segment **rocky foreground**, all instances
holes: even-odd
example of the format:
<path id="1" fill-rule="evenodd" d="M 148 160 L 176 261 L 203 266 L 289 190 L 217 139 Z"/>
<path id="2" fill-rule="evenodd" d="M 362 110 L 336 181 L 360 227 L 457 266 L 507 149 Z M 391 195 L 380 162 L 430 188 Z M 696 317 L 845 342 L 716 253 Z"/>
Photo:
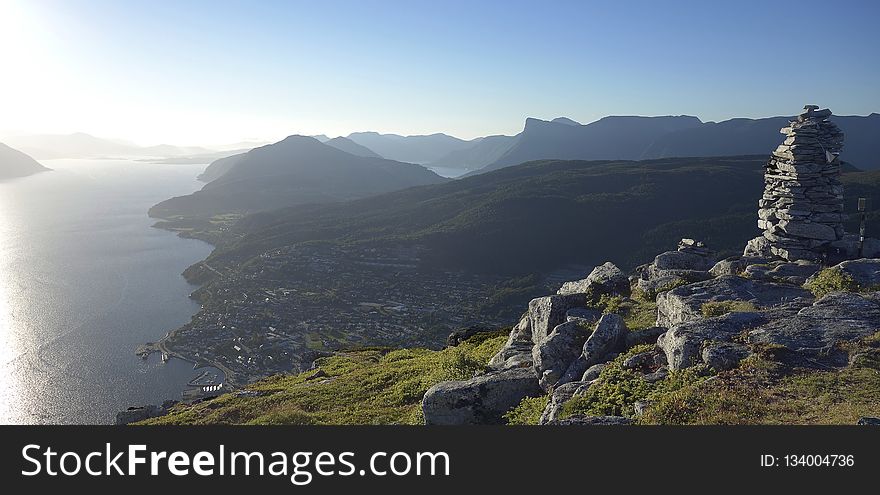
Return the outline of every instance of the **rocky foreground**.
<path id="1" fill-rule="evenodd" d="M 669 409 L 676 393 L 701 384 L 727 381 L 725 388 L 746 385 L 758 370 L 765 381 L 862 368 L 876 376 L 880 349 L 880 259 L 849 260 L 829 268 L 807 261 L 788 262 L 783 259 L 751 255 L 717 261 L 702 244 L 685 238 L 676 250 L 663 253 L 628 277 L 610 262 L 598 267 L 585 279 L 564 284 L 557 294 L 534 299 L 500 351 L 487 364 L 488 372 L 468 380 L 439 383 L 427 391 L 422 404 L 425 424 L 473 424 L 496 423 L 531 415 L 542 424 L 628 424 L 646 415 L 660 422 L 676 422 L 650 410 L 658 405 Z M 657 316 L 652 326 L 628 325 L 626 316 L 648 307 Z M 752 422 L 753 418 L 732 416 L 722 422 Z M 867 401 L 867 410 L 880 411 L 876 398 Z M 844 394 L 843 388 L 825 392 Z M 836 422 L 829 417 L 817 422 Z"/>
<path id="2" fill-rule="evenodd" d="M 815 263 L 749 255 L 719 260 L 701 243 L 684 239 L 677 250 L 660 254 L 628 275 L 609 262 L 596 268 L 585 279 L 566 283 L 554 294 L 532 300 L 518 324 L 506 332 L 474 326 L 452 333 L 444 350 L 374 348 L 344 351 L 316 361 L 312 370 L 296 375 L 277 375 L 232 393 L 190 404 L 177 404 L 146 422 L 156 424 L 492 424 L 739 424 L 743 423 L 822 424 L 872 423 L 880 413 L 880 259 L 857 259 L 826 268 Z"/>

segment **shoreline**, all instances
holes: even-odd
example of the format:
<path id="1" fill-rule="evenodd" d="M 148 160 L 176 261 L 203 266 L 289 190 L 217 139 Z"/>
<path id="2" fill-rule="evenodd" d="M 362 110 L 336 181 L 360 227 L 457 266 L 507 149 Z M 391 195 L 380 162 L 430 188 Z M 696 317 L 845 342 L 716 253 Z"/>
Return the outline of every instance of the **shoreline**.
<path id="1" fill-rule="evenodd" d="M 171 349 L 168 345 L 168 340 L 190 323 L 186 323 L 178 327 L 168 331 L 165 335 L 155 342 L 147 342 L 139 345 L 134 353 L 145 360 L 155 352 L 161 352 L 164 358 L 176 358 L 194 365 L 195 370 L 207 367 L 213 367 L 221 371 L 224 375 L 224 383 L 231 388 L 240 387 L 239 380 L 233 371 L 221 363 L 199 358 L 193 358 L 185 355 L 179 351 Z M 150 227 L 172 233 L 183 239 L 193 239 L 201 241 L 215 248 L 217 244 L 206 237 L 190 235 L 191 231 L 182 231 L 168 225 L 169 219 L 149 216 L 157 221 Z M 205 282 L 196 282 L 187 277 L 186 272 L 196 266 L 206 265 L 207 257 L 193 263 L 184 269 L 180 274 L 189 284 L 195 286 L 197 290 L 205 285 Z M 204 309 L 204 305 L 199 301 L 199 310 L 189 319 L 191 320 Z M 190 299 L 197 300 L 191 294 Z M 218 276 L 222 275 L 214 270 Z"/>

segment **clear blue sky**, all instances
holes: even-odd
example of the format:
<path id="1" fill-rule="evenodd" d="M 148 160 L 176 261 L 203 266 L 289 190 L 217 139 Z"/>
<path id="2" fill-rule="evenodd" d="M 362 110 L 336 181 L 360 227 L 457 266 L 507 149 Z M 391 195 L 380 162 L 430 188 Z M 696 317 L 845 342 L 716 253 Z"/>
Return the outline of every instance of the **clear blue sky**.
<path id="1" fill-rule="evenodd" d="M 694 114 L 705 120 L 795 114 L 806 102 L 827 106 L 839 114 L 866 114 L 880 110 L 880 1 L 600 1 L 273 1 L 0 0 L 24 28 L 26 40 L 14 47 L 25 70 L 9 87 L 0 86 L 0 103 L 14 110 L 0 114 L 0 129 L 90 132 L 143 142 L 208 143 L 244 139 L 275 139 L 291 133 L 346 134 L 360 129 L 409 134 L 444 132 L 466 138 L 489 134 L 519 132 L 526 117 L 551 118 L 564 115 L 586 123 L 606 115 Z"/>

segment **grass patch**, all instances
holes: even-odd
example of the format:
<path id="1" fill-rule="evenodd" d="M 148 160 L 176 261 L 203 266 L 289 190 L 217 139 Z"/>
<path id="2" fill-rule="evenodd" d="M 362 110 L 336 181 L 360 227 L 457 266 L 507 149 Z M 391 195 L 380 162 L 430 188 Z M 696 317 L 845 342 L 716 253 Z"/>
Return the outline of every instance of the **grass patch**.
<path id="1" fill-rule="evenodd" d="M 856 283 L 850 275 L 836 268 L 826 268 L 819 272 L 814 279 L 804 286 L 809 290 L 818 298 L 833 292 L 857 292 L 860 288 L 858 283 Z"/>
<path id="2" fill-rule="evenodd" d="M 653 402 L 656 397 L 675 391 L 702 380 L 698 375 L 696 370 L 687 370 L 670 374 L 663 380 L 653 383 L 646 382 L 641 373 L 635 370 L 625 369 L 621 366 L 625 360 L 633 355 L 653 349 L 654 345 L 640 345 L 634 347 L 608 364 L 599 376 L 598 381 L 588 388 L 586 392 L 573 398 L 564 404 L 560 415 L 562 419 L 576 415 L 585 415 L 589 416 L 608 415 L 633 417 L 635 403 L 641 401 Z"/>
<path id="3" fill-rule="evenodd" d="M 196 404 L 175 406 L 169 415 L 148 420 L 147 424 L 422 424 L 421 400 L 427 389 L 439 382 L 469 378 L 484 368 L 485 364 L 503 345 L 507 337 L 503 332 L 476 335 L 458 346 L 438 351 L 422 349 L 366 349 L 341 353 L 318 360 L 319 367 L 327 376 L 307 381 L 314 371 L 293 375 L 277 375 L 252 384 L 245 388 L 265 395 L 253 397 L 240 397 L 230 394 Z"/>
<path id="4" fill-rule="evenodd" d="M 712 379 L 688 385 L 658 398 L 638 421 L 647 424 L 855 424 L 861 416 L 880 416 L 880 376 L 873 360 L 838 370 L 788 369 L 775 362 L 753 355 L 738 369 L 720 374 Z"/>
<path id="5" fill-rule="evenodd" d="M 598 305 L 604 314 L 614 313 L 620 315 L 624 320 L 628 329 L 632 331 L 642 330 L 655 326 L 657 315 L 657 306 L 654 301 L 643 299 L 639 297 L 627 298 L 616 296 L 611 297 L 605 296 L 600 299 Z"/>
<path id="6" fill-rule="evenodd" d="M 503 416 L 508 425 L 538 425 L 540 418 L 550 399 L 550 394 L 537 397 L 527 397 L 522 400 L 520 404 L 510 411 Z"/>
<path id="7" fill-rule="evenodd" d="M 742 301 L 732 300 L 730 301 L 711 301 L 702 304 L 701 311 L 704 317 L 714 317 L 723 315 L 734 312 L 753 312 L 759 309 L 753 304 L 747 301 Z"/>

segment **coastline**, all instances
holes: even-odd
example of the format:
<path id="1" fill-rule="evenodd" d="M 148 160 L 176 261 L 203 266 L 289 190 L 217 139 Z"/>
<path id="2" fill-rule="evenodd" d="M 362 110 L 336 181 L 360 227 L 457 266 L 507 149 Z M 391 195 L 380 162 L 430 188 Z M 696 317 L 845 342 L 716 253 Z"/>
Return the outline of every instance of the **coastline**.
<path id="1" fill-rule="evenodd" d="M 236 388 L 243 385 L 234 371 L 217 361 L 190 356 L 181 351 L 172 348 L 169 344 L 169 340 L 188 326 L 190 321 L 178 327 L 170 330 L 165 335 L 155 342 L 147 342 L 139 345 L 134 353 L 143 359 L 147 359 L 152 354 L 158 352 L 162 354 L 164 360 L 175 358 L 193 364 L 195 370 L 208 367 L 216 368 L 223 373 L 223 385 L 228 388 Z M 207 236 L 201 236 L 195 229 L 183 229 L 174 227 L 174 222 L 168 219 L 152 217 L 158 221 L 150 227 L 171 232 L 184 239 L 195 239 L 216 247 L 218 240 Z M 181 276 L 189 283 L 198 287 L 189 298 L 198 301 L 193 295 L 197 291 L 204 286 L 207 280 L 194 280 L 186 274 L 194 267 L 204 265 L 206 258 L 194 263 L 182 271 Z M 199 300 L 199 309 L 191 318 L 195 318 L 204 308 L 204 304 Z M 220 274 L 212 269 L 215 273 Z"/>

